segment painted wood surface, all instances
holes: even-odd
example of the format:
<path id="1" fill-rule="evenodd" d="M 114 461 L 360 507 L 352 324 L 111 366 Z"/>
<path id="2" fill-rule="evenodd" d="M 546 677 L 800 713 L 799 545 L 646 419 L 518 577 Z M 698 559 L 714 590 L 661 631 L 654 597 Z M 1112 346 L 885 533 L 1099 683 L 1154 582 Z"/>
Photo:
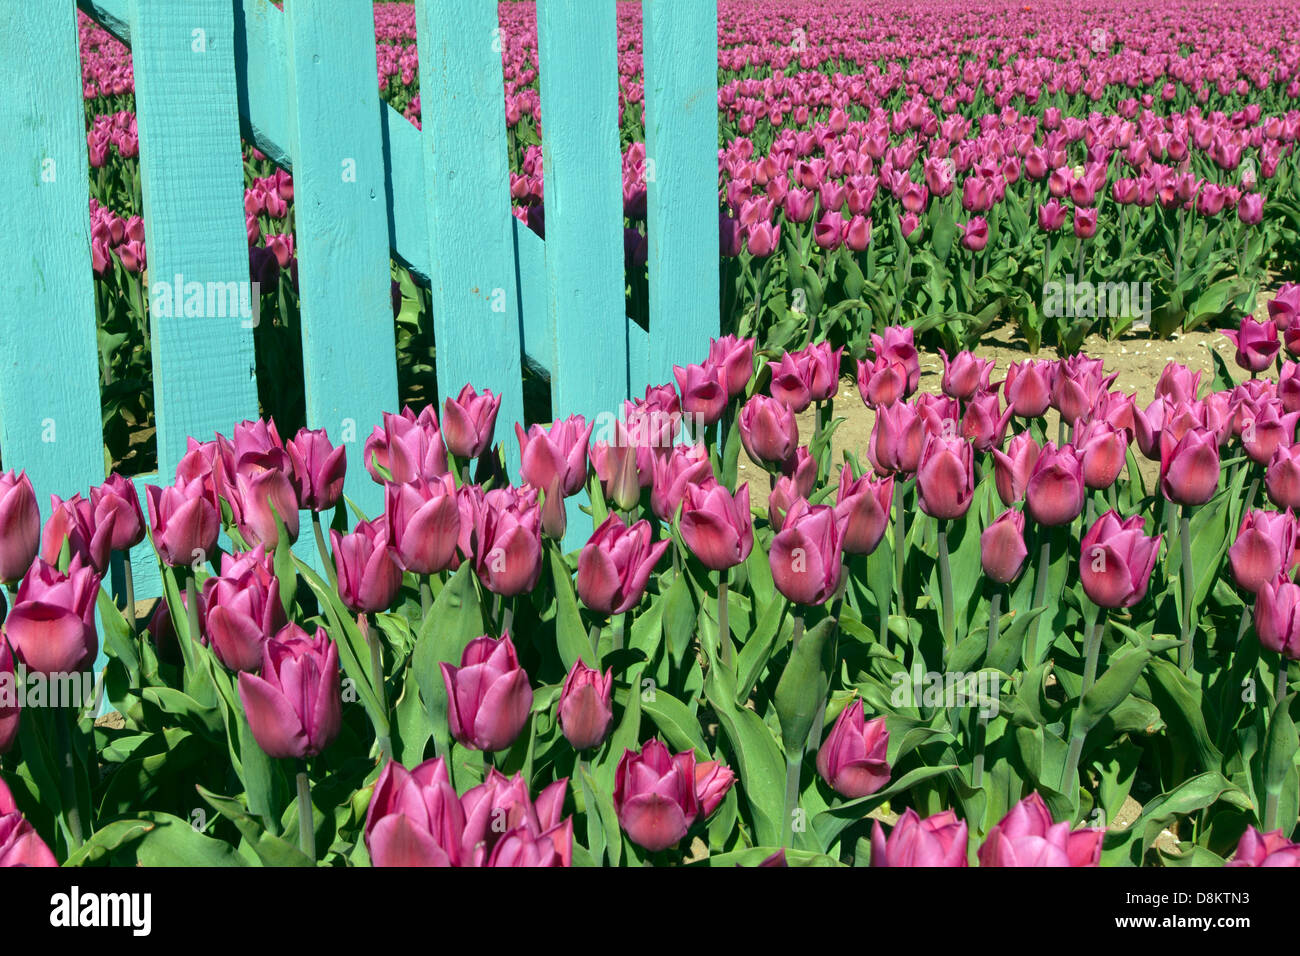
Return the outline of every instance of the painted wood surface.
<path id="1" fill-rule="evenodd" d="M 421 102 L 424 185 L 421 204 L 427 214 L 436 368 L 440 398 L 454 397 L 467 382 L 480 391 L 488 387 L 502 396 L 496 438 L 506 446 L 507 469 L 517 476 L 519 453 L 511 424 L 523 420 L 520 326 L 510 209 L 501 37 L 496 2 L 453 0 L 417 0 L 416 17 Z"/>
<path id="2" fill-rule="evenodd" d="M 647 222 L 650 334 L 648 378 L 632 380 L 634 393 L 660 381 L 671 380 L 673 366 L 700 362 L 704 337 L 719 334 L 719 231 L 715 214 L 718 206 L 717 5 L 690 0 L 643 0 L 643 58 L 647 171 Z"/>
<path id="3" fill-rule="evenodd" d="M 304 376 L 309 428 L 325 428 L 333 444 L 346 447 L 349 466 L 344 492 L 369 515 L 383 509 L 382 490 L 362 467 L 363 443 L 386 410 L 397 410 L 397 386 L 384 170 L 380 136 L 373 7 L 359 3 L 338 5 L 324 0 L 291 0 L 286 5 L 288 56 L 292 79 L 292 151 Z"/>
<path id="4" fill-rule="evenodd" d="M 234 423 L 258 416 L 252 319 L 230 308 L 226 290 L 249 282 L 248 246 L 243 213 L 244 190 L 234 63 L 234 27 L 231 3 L 220 0 L 196 0 L 181 5 L 165 0 L 136 0 L 132 23 L 133 55 L 151 315 L 153 376 L 159 471 L 172 475 L 190 436 L 206 441 L 218 432 L 229 434 Z M 179 284 L 186 314 L 164 316 L 158 306 L 167 294 L 176 302 Z M 199 315 L 191 315 L 192 291 L 200 295 Z"/>

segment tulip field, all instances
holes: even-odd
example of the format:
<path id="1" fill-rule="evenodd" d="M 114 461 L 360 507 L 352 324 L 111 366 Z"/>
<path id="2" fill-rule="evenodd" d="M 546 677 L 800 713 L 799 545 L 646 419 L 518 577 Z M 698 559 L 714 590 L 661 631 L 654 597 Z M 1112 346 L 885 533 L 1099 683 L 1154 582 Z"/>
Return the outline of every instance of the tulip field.
<path id="1" fill-rule="evenodd" d="M 693 306 L 710 321 L 676 361 L 608 409 L 562 407 L 561 375 L 522 362 L 522 416 L 506 413 L 521 382 L 446 380 L 439 285 L 393 245 L 380 318 L 392 319 L 397 402 L 348 440 L 322 422 L 305 327 L 312 211 L 287 164 L 243 134 L 243 214 L 255 311 L 249 356 L 259 415 L 189 439 L 174 469 L 165 449 L 159 323 L 190 313 L 150 276 L 149 211 L 132 53 L 97 0 L 78 13 L 105 481 L 49 495 L 5 444 L 0 485 L 0 866 L 1300 867 L 1300 668 L 1300 155 L 1300 7 L 1291 1 L 719 0 L 717 7 L 717 197 L 690 214 L 718 231 L 718 297 Z M 655 161 L 640 3 L 616 4 L 625 314 L 607 318 L 657 331 L 655 184 L 675 168 Z M 498 5 L 510 203 L 502 221 L 544 241 L 573 192 L 549 193 L 538 22 L 559 0 Z M 379 95 L 402 124 L 424 127 L 416 24 L 424 2 L 373 4 Z M 1130 391 L 1116 380 L 1149 342 L 1178 354 Z M 502 347 L 469 319 L 454 326 L 457 349 Z M 608 360 L 592 345 L 591 376 Z"/>

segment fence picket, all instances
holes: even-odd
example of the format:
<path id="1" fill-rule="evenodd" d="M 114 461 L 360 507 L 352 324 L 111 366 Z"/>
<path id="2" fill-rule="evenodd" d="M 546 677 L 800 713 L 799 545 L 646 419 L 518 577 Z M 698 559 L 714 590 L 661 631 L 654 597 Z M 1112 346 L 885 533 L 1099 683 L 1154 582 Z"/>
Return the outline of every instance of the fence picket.
<path id="1" fill-rule="evenodd" d="M 685 0 L 643 0 L 643 61 L 647 163 L 647 223 L 650 323 L 649 379 L 633 381 L 633 391 L 671 378 L 673 366 L 699 361 L 703 336 L 719 333 L 719 230 L 713 214 L 718 204 L 717 4 Z"/>
<path id="2" fill-rule="evenodd" d="M 384 410 L 397 411 L 397 388 L 384 172 L 380 138 L 373 9 L 367 4 L 334 5 L 320 0 L 290 0 L 285 9 L 294 106 L 294 192 L 303 336 L 303 362 L 309 426 L 325 428 L 335 444 L 345 445 L 350 465 L 345 491 L 366 514 L 375 515 L 383 509 L 382 491 L 362 467 L 362 445 Z"/>
<path id="3" fill-rule="evenodd" d="M 8 293 L 0 307 L 0 334 L 7 358 L 0 366 L 0 449 L 5 469 L 25 470 L 33 483 L 43 515 L 49 515 L 50 492 L 65 497 L 103 480 L 104 471 L 93 275 L 91 260 L 87 147 L 75 11 L 62 4 L 54 11 L 35 4 L 15 3 L 0 7 L 0 59 L 6 94 L 0 101 L 0 123 L 9 138 L 0 172 L 0 188 L 10 226 L 0 232 Z"/>
<path id="4" fill-rule="evenodd" d="M 229 283 L 248 283 L 249 273 L 234 57 L 234 23 L 230 2 L 198 0 L 181 5 L 167 0 L 136 0 L 132 24 L 133 56 L 151 306 L 152 354 L 159 469 L 166 480 L 185 451 L 188 436 L 208 440 L 217 432 L 230 433 L 233 423 L 258 416 L 252 321 L 219 306 Z M 181 277 L 183 299 L 196 289 L 203 295 L 202 316 L 164 316 L 158 306 L 170 292 L 175 312 L 177 275 Z"/>
<path id="5" fill-rule="evenodd" d="M 517 476 L 519 455 L 512 424 L 523 419 L 520 321 L 511 223 L 500 31 L 496 4 L 458 0 L 417 0 L 416 13 L 425 176 L 422 204 L 427 211 L 431 291 L 439 395 L 454 396 L 465 383 L 502 393 L 496 438 L 505 445 L 508 471 Z"/>

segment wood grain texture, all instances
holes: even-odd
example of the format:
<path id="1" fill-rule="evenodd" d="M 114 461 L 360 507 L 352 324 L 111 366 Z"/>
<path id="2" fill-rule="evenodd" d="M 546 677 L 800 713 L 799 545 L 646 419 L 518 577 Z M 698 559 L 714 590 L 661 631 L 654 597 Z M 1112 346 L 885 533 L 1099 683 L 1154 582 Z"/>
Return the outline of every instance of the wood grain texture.
<path id="1" fill-rule="evenodd" d="M 188 290 L 193 282 L 211 290 L 249 281 L 248 250 L 243 211 L 243 178 L 235 81 L 233 16 L 230 2 L 200 0 L 179 4 L 166 0 L 136 0 L 131 28 L 151 306 L 152 355 L 159 466 L 162 475 L 172 474 L 190 436 L 205 440 L 258 413 L 252 323 L 219 303 L 204 301 L 203 316 L 160 316 L 152 306 L 160 283 L 174 284 L 179 274 Z"/>
<path id="2" fill-rule="evenodd" d="M 716 217 L 718 203 L 717 0 L 643 0 L 643 65 L 645 81 L 645 121 L 648 168 L 647 224 L 650 324 L 649 379 L 634 379 L 634 390 L 672 378 L 672 367 L 700 361 L 711 337 L 719 334 L 719 233 Z"/>
<path id="3" fill-rule="evenodd" d="M 417 0 L 416 12 L 421 100 L 424 188 L 420 201 L 428 216 L 429 270 L 439 397 L 455 396 L 465 383 L 502 395 L 495 439 L 505 445 L 509 474 L 518 475 L 519 451 L 512 424 L 523 419 L 520 321 L 511 223 L 503 73 L 497 6 L 494 0 Z"/>
<path id="4" fill-rule="evenodd" d="M 346 446 L 350 466 L 344 490 L 368 514 L 383 509 L 382 490 L 362 467 L 362 446 L 385 410 L 396 411 L 397 385 L 384 169 L 379 131 L 380 102 L 375 80 L 377 70 L 372 6 L 359 3 L 338 5 L 322 0 L 288 0 L 286 12 L 293 111 L 294 200 L 301 302 L 303 363 L 309 428 L 325 428 L 334 444 Z"/>
<path id="5" fill-rule="evenodd" d="M 537 14 L 546 218 L 546 260 L 549 314 L 554 327 L 556 364 L 552 379 L 552 404 L 562 415 L 616 413 L 628 393 L 628 339 L 624 273 L 622 185 L 618 122 L 617 20 L 615 4 L 573 0 L 539 0 Z"/>

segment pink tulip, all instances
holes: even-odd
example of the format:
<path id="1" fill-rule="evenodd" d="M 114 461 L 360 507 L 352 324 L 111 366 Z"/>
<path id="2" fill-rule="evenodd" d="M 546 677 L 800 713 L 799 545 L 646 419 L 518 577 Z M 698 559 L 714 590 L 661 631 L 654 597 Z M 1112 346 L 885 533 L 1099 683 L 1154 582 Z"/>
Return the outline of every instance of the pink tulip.
<path id="1" fill-rule="evenodd" d="M 143 541 L 146 527 L 135 485 L 130 478 L 114 473 L 100 486 L 91 488 L 90 497 L 95 525 L 105 524 L 111 527 L 111 548 L 115 551 L 126 551 Z"/>
<path id="2" fill-rule="evenodd" d="M 17 694 L 7 692 L 0 695 L 0 755 L 11 750 L 19 734 L 21 715 L 21 706 Z M 0 635 L 0 687 L 7 687 L 11 690 L 18 688 L 14 654 L 7 640 Z"/>
<path id="3" fill-rule="evenodd" d="M 733 398 L 744 392 L 753 374 L 753 359 L 756 342 L 751 338 L 740 339 L 733 335 L 728 335 L 715 339 L 710 339 L 708 362 L 714 366 L 722 369 L 728 397 Z"/>
<path id="4" fill-rule="evenodd" d="M 1238 366 L 1252 373 L 1257 373 L 1268 368 L 1277 354 L 1280 347 L 1277 324 L 1272 319 L 1261 323 L 1247 316 L 1242 318 L 1239 328 L 1235 330 L 1221 330 L 1236 346 L 1235 360 Z"/>
<path id="5" fill-rule="evenodd" d="M 472 640 L 463 652 L 459 668 L 446 663 L 440 664 L 448 700 L 448 718 L 452 736 L 464 746 L 481 751 L 507 750 L 519 735 L 528 719 L 533 700 L 533 693 L 527 675 L 520 666 L 514 645 L 507 633 L 496 639 L 486 635 Z"/>
<path id="6" fill-rule="evenodd" d="M 1226 867 L 1300 867 L 1300 844 L 1291 842 L 1284 831 L 1280 829 L 1266 834 L 1249 825 L 1240 839 L 1232 859 L 1225 864 Z"/>
<path id="7" fill-rule="evenodd" d="M 1279 445 L 1269 462 L 1265 474 L 1265 486 L 1271 500 L 1279 507 L 1294 510 L 1300 509 L 1300 445 Z"/>
<path id="8" fill-rule="evenodd" d="M 722 802 L 735 782 L 735 772 L 716 761 L 697 761 L 695 765 L 695 790 L 699 808 L 699 819 L 704 819 L 710 816 Z"/>
<path id="9" fill-rule="evenodd" d="M 1001 444 L 1013 412 L 1009 407 L 1003 412 L 996 392 L 985 390 L 976 393 L 968 400 L 962 417 L 961 434 L 978 450 L 986 452 Z"/>
<path id="10" fill-rule="evenodd" d="M 877 411 L 876 421 L 868 444 L 868 458 L 878 473 L 911 475 L 916 472 L 928 435 L 924 419 L 915 406 L 900 402 L 893 405 L 881 406 Z"/>
<path id="11" fill-rule="evenodd" d="M 1018 510 L 1011 509 L 1004 512 L 983 531 L 980 538 L 981 564 L 984 573 L 999 584 L 1006 584 L 1015 579 L 1023 568 L 1028 553 L 1024 538 L 1024 513 Z"/>
<path id="12" fill-rule="evenodd" d="M 1028 431 L 1017 434 L 1013 437 L 1005 453 L 993 448 L 995 486 L 1003 503 L 1010 506 L 1023 500 L 1028 483 L 1042 450 Z"/>
<path id="13" fill-rule="evenodd" d="M 558 715 L 562 733 L 576 750 L 585 750 L 599 746 L 607 737 L 612 726 L 613 716 L 611 699 L 613 671 L 600 672 L 589 667 L 580 659 L 575 661 L 564 681 L 558 704 Z"/>
<path id="14" fill-rule="evenodd" d="M 51 515 L 44 525 L 41 558 L 48 563 L 57 565 L 62 547 L 67 544 L 70 555 L 80 555 L 84 563 L 102 576 L 107 570 L 112 548 L 115 512 L 108 512 L 102 521 L 96 521 L 92 502 L 78 494 L 65 501 L 51 494 Z"/>
<path id="15" fill-rule="evenodd" d="M 465 825 L 465 813 L 455 790 L 451 785 L 442 757 L 427 761 L 410 771 L 394 760 L 385 764 L 375 784 L 366 817 L 364 839 L 373 865 L 385 867 L 408 866 L 455 866 L 459 861 L 459 849 Z"/>
<path id="16" fill-rule="evenodd" d="M 1257 592 L 1253 618 L 1257 635 L 1261 645 L 1269 650 L 1281 654 L 1289 660 L 1300 660 L 1300 587 L 1282 572 L 1275 580 L 1263 584 Z"/>
<path id="17" fill-rule="evenodd" d="M 1267 306 L 1269 318 L 1276 323 L 1278 330 L 1282 332 L 1290 331 L 1300 317 L 1300 283 L 1287 283 L 1282 285 Z"/>
<path id="18" fill-rule="evenodd" d="M 655 455 L 652 460 L 653 483 L 651 493 L 651 509 L 660 520 L 672 523 L 685 497 L 687 487 L 694 485 L 706 487 L 716 482 L 707 450 L 703 444 L 676 445 L 666 454 Z"/>
<path id="19" fill-rule="evenodd" d="M 1051 403 L 1052 363 L 1045 360 L 1027 360 L 1019 363 L 1011 363 L 1003 387 L 1008 406 L 1020 417 L 1033 418 L 1043 415 Z"/>
<path id="20" fill-rule="evenodd" d="M 884 328 L 883 335 L 871 334 L 873 352 L 876 358 L 885 358 L 891 363 L 901 364 L 906 374 L 905 396 L 914 393 L 919 386 L 920 370 L 919 354 L 914 343 L 914 330 L 907 326 L 892 326 Z"/>
<path id="21" fill-rule="evenodd" d="M 671 543 L 667 540 L 651 543 L 652 533 L 648 522 L 642 519 L 629 528 L 617 514 L 611 513 L 593 534 L 579 555 L 576 583 L 578 595 L 585 605 L 598 613 L 609 615 L 625 613 L 639 603 L 653 568 Z"/>
<path id="22" fill-rule="evenodd" d="M 864 797 L 881 789 L 890 779 L 891 769 L 887 756 L 889 734 L 883 716 L 865 721 L 862 700 L 856 697 L 841 713 L 817 754 L 816 764 L 819 774 L 836 792 L 849 799 Z"/>
<path id="23" fill-rule="evenodd" d="M 888 526 L 893 499 L 894 483 L 892 476 L 874 480 L 867 475 L 854 479 L 847 463 L 842 467 L 835 508 L 835 515 L 843 530 L 842 550 L 850 554 L 870 554 L 877 548 Z"/>
<path id="24" fill-rule="evenodd" d="M 386 528 L 380 518 L 370 522 L 359 522 L 351 533 L 342 536 L 337 530 L 330 530 L 331 547 L 338 579 L 339 595 L 345 605 L 355 613 L 369 613 L 388 610 L 401 587 L 402 572 Z"/>
<path id="25" fill-rule="evenodd" d="M 245 541 L 251 548 L 263 543 L 273 548 L 278 540 L 280 529 L 276 522 L 278 518 L 289 541 L 296 541 L 300 528 L 300 520 L 298 496 L 286 472 L 273 469 L 251 470 L 236 472 L 235 483 L 234 506 L 238 528 Z"/>
<path id="26" fill-rule="evenodd" d="M 1211 499 L 1217 489 L 1220 473 L 1218 440 L 1214 435 L 1199 429 L 1192 429 L 1176 441 L 1168 431 L 1162 433 L 1160 481 L 1161 491 L 1169 501 L 1184 505 L 1199 505 Z"/>
<path id="27" fill-rule="evenodd" d="M 456 552 L 461 520 L 454 480 L 449 474 L 435 479 L 421 479 L 405 484 L 388 483 L 385 487 L 385 530 L 398 562 L 403 569 L 419 575 L 436 574 L 458 564 Z"/>
<path id="28" fill-rule="evenodd" d="M 1025 492 L 1026 513 L 1037 523 L 1047 526 L 1058 526 L 1069 524 L 1082 512 L 1085 499 L 1085 488 L 1082 464 L 1074 447 L 1070 445 L 1057 446 L 1049 442 L 1043 446 L 1027 482 Z"/>
<path id="29" fill-rule="evenodd" d="M 842 570 L 842 549 L 843 531 L 833 508 L 823 505 L 810 506 L 800 498 L 790 508 L 784 518 L 780 532 L 773 537 L 769 553 L 769 561 L 776 589 L 788 599 L 802 605 L 819 605 L 825 603 L 839 588 Z"/>
<path id="30" fill-rule="evenodd" d="M 204 623 L 204 636 L 220 662 L 229 669 L 239 671 L 256 671 L 262 664 L 264 643 L 285 626 L 286 619 L 272 562 L 263 545 L 250 552 L 238 555 L 223 555 L 221 575 L 207 578 L 203 583 L 201 619 Z"/>
<path id="31" fill-rule="evenodd" d="M 1054 823 L 1046 804 L 1036 791 L 1018 803 L 992 828 L 978 852 L 980 867 L 1093 867 L 1099 864 L 1105 828 L 1080 828 L 1072 831 L 1069 822 Z"/>
<path id="32" fill-rule="evenodd" d="M 263 661 L 260 677 L 241 670 L 238 680 L 239 695 L 255 740 L 267 755 L 276 758 L 302 758 L 319 754 L 335 739 L 341 727 L 341 686 L 337 647 L 322 628 L 312 638 L 295 625 L 291 624 L 263 645 Z"/>
<path id="33" fill-rule="evenodd" d="M 152 540 L 160 558 L 167 564 L 174 566 L 188 565 L 196 560 L 203 560 L 215 549 L 220 528 L 220 518 L 215 505 L 199 481 L 184 483 L 179 482 L 165 489 L 150 485 L 146 487 L 146 496 Z"/>
<path id="34" fill-rule="evenodd" d="M 434 406 L 429 405 L 417 417 L 408 407 L 399 415 L 384 412 L 382 427 L 377 426 L 364 444 L 363 461 L 367 470 L 377 483 L 391 481 L 404 484 L 419 478 L 435 478 L 448 473 L 447 451 L 434 411 Z"/>
<path id="35" fill-rule="evenodd" d="M 1095 522 L 1082 539 L 1079 573 L 1085 592 L 1092 601 L 1102 608 L 1132 607 L 1146 595 L 1162 536 L 1148 537 L 1143 532 L 1143 518 L 1137 515 L 1122 521 L 1112 509 Z"/>
<path id="36" fill-rule="evenodd" d="M 990 376 L 995 363 L 991 360 L 979 358 L 969 351 L 959 352 L 950 359 L 944 349 L 939 349 L 944 367 L 941 383 L 943 394 L 962 401 L 969 399 L 979 391 L 989 389 Z"/>
<path id="37" fill-rule="evenodd" d="M 1281 402 L 1272 400 L 1257 403 L 1254 412 L 1244 411 L 1240 435 L 1243 447 L 1250 459 L 1259 465 L 1267 465 L 1278 447 L 1293 444 L 1297 423 L 1300 419 L 1300 411 L 1283 413 Z"/>
<path id="38" fill-rule="evenodd" d="M 1241 587 L 1256 594 L 1264 584 L 1273 581 L 1282 573 L 1289 572 L 1296 562 L 1297 525 L 1293 513 L 1253 510 L 1244 515 L 1236 538 L 1227 551 L 1234 578 Z"/>
<path id="39" fill-rule="evenodd" d="M 723 571 L 742 563 L 748 558 L 754 543 L 749 502 L 749 489 L 746 483 L 741 485 L 734 496 L 723 486 L 715 484 L 707 488 L 696 485 L 687 485 L 679 526 L 684 543 L 705 566 L 713 570 Z"/>
<path id="40" fill-rule="evenodd" d="M 871 843 L 871 866 L 877 867 L 967 867 L 968 829 L 965 821 L 959 821 L 953 811 L 947 810 L 922 820 L 913 808 L 907 808 L 886 838 L 878 820 L 874 822 Z"/>
<path id="41" fill-rule="evenodd" d="M 442 436 L 448 451 L 454 456 L 467 459 L 478 458 L 490 449 L 494 432 L 496 419 L 502 398 L 486 389 L 480 395 L 471 385 L 466 384 L 455 399 L 449 397 L 444 400 L 442 420 Z"/>
<path id="42" fill-rule="evenodd" d="M 1128 433 L 1103 420 L 1094 420 L 1081 425 L 1074 442 L 1080 460 L 1085 487 L 1095 490 L 1104 490 L 1111 487 L 1125 467 L 1127 459 Z"/>
<path id="43" fill-rule="evenodd" d="M 4 633 L 13 649 L 28 671 L 47 675 L 76 673 L 92 665 L 98 650 L 98 637 L 95 624 L 95 605 L 101 577 L 74 555 L 66 573 L 38 558 L 21 581 L 13 600 L 13 605 L 4 621 Z"/>
<path id="44" fill-rule="evenodd" d="M 291 480 L 301 508 L 318 513 L 335 507 L 342 496 L 347 463 L 344 446 L 333 447 L 324 429 L 312 430 L 303 427 L 294 438 L 288 441 L 285 447 L 292 463 Z"/>
<path id="45" fill-rule="evenodd" d="M 942 437 L 933 435 L 926 441 L 917 472 L 918 504 L 923 512 L 935 518 L 951 520 L 965 515 L 972 501 L 974 489 L 972 446 L 963 439 Z"/>
<path id="46" fill-rule="evenodd" d="M 1155 397 L 1165 398 L 1175 403 L 1186 402 L 1196 402 L 1202 373 L 1198 371 L 1194 373 L 1185 365 L 1171 361 L 1164 368 L 1155 388 Z"/>
<path id="47" fill-rule="evenodd" d="M 0 867 L 58 867 L 58 861 L 34 828 L 20 813 L 7 786 L 0 779 Z"/>
<path id="48" fill-rule="evenodd" d="M 586 483 L 588 446 L 593 426 L 580 416 L 571 416 L 567 419 L 554 421 L 549 431 L 540 425 L 532 425 L 526 433 L 518 423 L 515 427 L 521 450 L 521 474 L 524 480 L 538 489 L 547 489 L 558 476 L 560 491 L 565 498 L 580 492 Z"/>
<path id="49" fill-rule="evenodd" d="M 567 779 L 562 778 L 547 786 L 532 800 L 521 773 L 508 778 L 493 768 L 483 783 L 467 791 L 460 800 L 466 819 L 459 846 L 460 866 L 570 866 L 572 849 L 572 818 L 561 819 Z"/>
<path id="50" fill-rule="evenodd" d="M 767 468 L 776 465 L 790 457 L 798 445 L 798 429 L 792 408 L 773 398 L 762 395 L 755 395 L 743 406 L 737 420 L 742 443 L 751 460 L 761 467 Z"/>
<path id="51" fill-rule="evenodd" d="M 527 500 L 510 488 L 496 489 L 485 495 L 474 486 L 462 488 L 458 502 L 461 507 L 462 542 L 466 532 L 472 532 L 475 548 L 472 557 L 475 572 L 487 590 L 505 597 L 514 596 L 531 590 L 536 585 L 541 569 L 540 511 L 535 494 Z"/>
<path id="52" fill-rule="evenodd" d="M 683 411 L 693 416 L 705 426 L 713 425 L 720 420 L 728 402 L 728 393 L 723 376 L 726 370 L 710 363 L 705 365 L 674 366 L 674 374 L 681 397 L 681 406 Z"/>
<path id="53" fill-rule="evenodd" d="M 616 769 L 614 802 L 620 825 L 634 843 L 652 852 L 660 851 L 679 843 L 699 814 L 700 807 L 696 791 L 696 759 L 693 749 L 672 756 L 666 747 L 655 738 L 644 743 L 639 753 L 626 749 Z"/>

